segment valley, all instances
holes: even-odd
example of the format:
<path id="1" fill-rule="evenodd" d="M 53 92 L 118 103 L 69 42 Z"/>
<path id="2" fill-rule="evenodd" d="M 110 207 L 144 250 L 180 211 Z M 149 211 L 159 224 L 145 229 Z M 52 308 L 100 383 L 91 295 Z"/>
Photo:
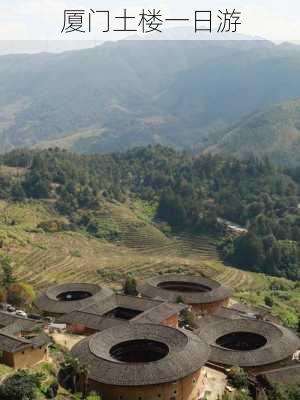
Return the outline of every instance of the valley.
<path id="1" fill-rule="evenodd" d="M 120 290 L 120 285 L 130 273 L 137 279 L 144 279 L 158 274 L 177 273 L 199 274 L 214 279 L 234 289 L 234 298 L 264 309 L 269 312 L 264 303 L 264 297 L 272 293 L 270 286 L 272 282 L 280 282 L 288 288 L 294 287 L 293 283 L 284 279 L 267 277 L 266 275 L 244 271 L 224 264 L 219 256 L 215 241 L 212 237 L 192 235 L 188 233 L 166 236 L 147 219 L 147 215 L 141 215 L 140 208 L 111 203 L 106 205 L 109 212 L 100 217 L 102 226 L 117 228 L 120 233 L 118 241 L 99 240 L 83 232 L 45 232 L 37 226 L 43 222 L 56 221 L 63 218 L 53 210 L 51 203 L 43 202 L 31 202 L 27 204 L 5 202 L 1 201 L 2 218 L 0 226 L 0 237 L 3 242 L 1 252 L 10 256 L 13 262 L 15 275 L 18 281 L 30 283 L 37 293 L 56 283 L 81 282 L 90 282 L 107 285 Z M 297 314 L 300 310 L 300 289 L 296 289 L 291 297 L 287 299 L 277 297 L 272 311 L 289 326 L 296 324 Z M 3 210 L 5 210 L 5 219 L 3 219 Z"/>

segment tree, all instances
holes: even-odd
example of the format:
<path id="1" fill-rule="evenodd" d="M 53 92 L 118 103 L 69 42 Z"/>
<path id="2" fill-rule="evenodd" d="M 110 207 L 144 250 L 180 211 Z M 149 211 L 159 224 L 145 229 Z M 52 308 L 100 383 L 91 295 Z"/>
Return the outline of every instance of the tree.
<path id="1" fill-rule="evenodd" d="M 243 390 L 238 390 L 232 393 L 224 393 L 221 399 L 222 400 L 252 400 L 252 398 L 249 394 L 248 390 L 242 389 Z"/>
<path id="2" fill-rule="evenodd" d="M 271 386 L 267 391 L 267 395 L 269 400 L 299 400 L 300 398 L 300 386 L 299 384 L 293 385 L 277 383 L 275 383 L 271 385 Z"/>
<path id="3" fill-rule="evenodd" d="M 37 391 L 41 384 L 43 378 L 43 374 L 37 373 L 30 373 L 24 370 L 19 370 L 13 375 L 9 377 L 4 381 L 0 387 L 0 396 L 1 400 L 33 400 L 37 399 Z"/>
<path id="4" fill-rule="evenodd" d="M 15 282 L 15 277 L 14 279 L 13 272 L 11 262 L 11 260 L 9 256 L 3 256 L 0 258 L 0 262 L 2 270 L 1 280 L 0 282 L 1 286 L 7 290 L 10 286 L 12 284 Z"/>
<path id="5" fill-rule="evenodd" d="M 261 390 L 259 394 L 258 395 L 258 400 L 268 400 L 268 397 L 265 391 L 266 390 Z"/>
<path id="6" fill-rule="evenodd" d="M 170 189 L 164 191 L 161 195 L 157 212 L 157 217 L 162 219 L 169 223 L 171 227 L 172 226 L 177 228 L 185 226 L 186 220 L 186 211 L 184 205 L 180 196 L 176 194 Z"/>
<path id="7" fill-rule="evenodd" d="M 132 275 L 128 274 L 124 283 L 123 288 L 124 294 L 128 295 L 135 296 L 138 294 L 137 288 L 137 284 L 136 280 Z"/>
<path id="8" fill-rule="evenodd" d="M 234 400 L 252 400 L 252 398 L 247 390 L 242 389 L 242 390 L 235 392 L 234 396 Z"/>
<path id="9" fill-rule="evenodd" d="M 297 329 L 297 333 L 300 338 L 300 313 L 298 316 Z"/>
<path id="10" fill-rule="evenodd" d="M 35 297 L 35 293 L 33 288 L 31 285 L 23 283 L 12 283 L 7 290 L 7 300 L 9 303 L 19 307 L 23 306 L 24 307 L 30 305 L 33 301 Z"/>
<path id="11" fill-rule="evenodd" d="M 251 232 L 246 235 L 244 235 L 236 239 L 234 243 L 234 257 L 236 262 L 241 265 L 253 269 L 257 269 L 262 266 L 264 259 L 264 250 L 262 240 L 257 236 Z"/>
<path id="12" fill-rule="evenodd" d="M 12 187 L 11 191 L 11 195 L 13 200 L 21 201 L 25 199 L 26 197 L 25 191 L 24 190 L 20 182 L 16 182 Z"/>
<path id="13" fill-rule="evenodd" d="M 273 305 L 273 300 L 271 296 L 265 296 L 264 300 L 265 304 L 269 307 L 272 307 Z"/>
<path id="14" fill-rule="evenodd" d="M 246 371 L 239 367 L 232 367 L 229 372 L 228 374 L 228 378 L 231 385 L 237 389 L 244 389 L 248 388 L 248 377 Z"/>
<path id="15" fill-rule="evenodd" d="M 40 199 L 48 198 L 50 193 L 50 187 L 48 179 L 48 177 L 44 176 L 41 175 L 37 170 L 33 169 L 27 174 L 23 187 L 24 186 L 25 191 L 28 196 L 33 198 Z"/>
<path id="16" fill-rule="evenodd" d="M 57 395 L 59 387 L 59 385 L 56 379 L 53 379 L 49 384 L 43 391 L 47 399 L 55 399 Z"/>
<path id="17" fill-rule="evenodd" d="M 73 357 L 67 353 L 63 361 L 60 365 L 59 376 L 60 381 L 62 385 L 69 389 L 74 393 L 78 392 L 79 386 L 80 386 L 83 391 L 83 394 L 85 394 L 87 385 L 87 381 L 88 371 L 86 366 L 80 363 L 79 359 Z M 78 384 L 81 383 L 82 385 Z"/>
<path id="18" fill-rule="evenodd" d="M 187 309 L 183 309 L 181 313 L 181 321 L 182 325 L 187 327 L 192 328 L 194 324 L 195 318 L 195 317 L 191 310 Z"/>
<path id="19" fill-rule="evenodd" d="M 184 304 L 184 301 L 181 295 L 178 295 L 176 299 L 176 303 L 179 304 Z"/>

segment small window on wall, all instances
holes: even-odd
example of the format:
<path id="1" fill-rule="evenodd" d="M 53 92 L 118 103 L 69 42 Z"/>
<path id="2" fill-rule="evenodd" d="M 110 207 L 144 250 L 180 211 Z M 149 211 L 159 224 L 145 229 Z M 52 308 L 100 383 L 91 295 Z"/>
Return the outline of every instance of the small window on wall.
<path id="1" fill-rule="evenodd" d="M 174 389 L 173 394 L 177 394 L 177 390 L 175 390 Z"/>
<path id="2" fill-rule="evenodd" d="M 194 386 L 196 383 L 196 379 L 194 377 L 192 382 Z"/>

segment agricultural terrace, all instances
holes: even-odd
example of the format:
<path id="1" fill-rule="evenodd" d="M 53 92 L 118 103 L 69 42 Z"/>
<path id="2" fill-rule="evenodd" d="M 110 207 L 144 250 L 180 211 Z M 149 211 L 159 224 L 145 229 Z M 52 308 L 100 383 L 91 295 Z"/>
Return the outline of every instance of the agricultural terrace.
<path id="1" fill-rule="evenodd" d="M 181 273 L 190 274 L 198 274 L 214 279 L 235 290 L 235 297 L 251 303 L 256 306 L 264 306 L 265 296 L 270 294 L 270 286 L 273 280 L 280 283 L 284 291 L 281 297 L 276 296 L 274 303 L 274 312 L 287 319 L 287 325 L 296 324 L 296 314 L 300 309 L 300 289 L 292 291 L 290 298 L 283 298 L 294 284 L 284 279 L 268 278 L 264 275 L 243 271 L 224 265 L 220 259 L 213 238 L 193 235 L 183 233 L 179 236 L 167 236 L 153 224 L 146 214 L 124 205 L 111 204 L 97 216 L 98 229 L 103 233 L 104 238 L 95 238 L 82 231 L 70 231 L 55 229 L 56 225 L 64 224 L 69 222 L 53 211 L 50 203 L 9 203 L 0 201 L 0 237 L 3 252 L 8 252 L 14 262 L 14 271 L 18 280 L 30 283 L 39 291 L 57 283 L 80 282 L 102 283 L 118 289 L 128 273 L 134 274 L 137 279 L 150 277 L 159 274 Z M 39 227 L 50 220 L 55 227 L 49 232 Z M 109 240 L 104 237 L 114 237 Z"/>

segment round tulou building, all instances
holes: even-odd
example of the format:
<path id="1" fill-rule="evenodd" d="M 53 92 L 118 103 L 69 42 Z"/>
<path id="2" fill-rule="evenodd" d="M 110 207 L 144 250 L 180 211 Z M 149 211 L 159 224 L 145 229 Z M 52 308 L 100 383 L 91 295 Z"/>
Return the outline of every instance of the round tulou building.
<path id="1" fill-rule="evenodd" d="M 138 285 L 138 291 L 145 297 L 162 299 L 173 303 L 181 301 L 191 306 L 194 312 L 204 314 L 213 312 L 223 306 L 227 306 L 229 302 L 231 294 L 231 290 L 226 287 L 213 280 L 199 276 L 194 276 L 173 274 L 171 275 L 161 275 L 153 277 Z"/>
<path id="2" fill-rule="evenodd" d="M 255 371 L 255 370 L 274 369 L 292 359 L 293 355 L 300 346 L 300 340 L 293 332 L 281 326 L 268 322 L 260 320 L 240 319 L 226 320 L 209 324 L 198 330 L 197 334 L 210 345 L 211 349 L 209 359 L 210 363 L 226 366 L 238 366 Z"/>
<path id="3" fill-rule="evenodd" d="M 209 347 L 204 341 L 192 333 L 161 325 L 149 324 L 129 324 L 121 329 L 117 327 L 112 327 L 85 339 L 75 345 L 72 350 L 72 355 L 88 368 L 88 390 L 98 392 L 107 400 L 151 400 L 155 399 L 168 400 L 172 399 L 181 400 L 196 400 L 203 394 L 204 376 L 202 369 L 209 356 Z"/>
<path id="4" fill-rule="evenodd" d="M 39 310 L 50 316 L 57 316 L 71 312 L 87 306 L 97 301 L 102 301 L 113 293 L 111 289 L 105 287 L 101 287 L 95 284 L 83 283 L 69 283 L 67 284 L 58 285 L 50 287 L 50 288 L 35 299 L 34 304 Z"/>

